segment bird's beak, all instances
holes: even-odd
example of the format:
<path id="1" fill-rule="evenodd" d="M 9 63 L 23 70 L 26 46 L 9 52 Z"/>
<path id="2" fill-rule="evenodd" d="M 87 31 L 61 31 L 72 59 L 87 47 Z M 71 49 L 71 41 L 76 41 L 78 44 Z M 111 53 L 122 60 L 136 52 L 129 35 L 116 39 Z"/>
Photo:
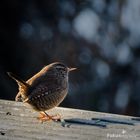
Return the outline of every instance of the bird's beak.
<path id="1" fill-rule="evenodd" d="M 78 68 L 68 68 L 68 70 L 69 72 L 77 69 Z"/>

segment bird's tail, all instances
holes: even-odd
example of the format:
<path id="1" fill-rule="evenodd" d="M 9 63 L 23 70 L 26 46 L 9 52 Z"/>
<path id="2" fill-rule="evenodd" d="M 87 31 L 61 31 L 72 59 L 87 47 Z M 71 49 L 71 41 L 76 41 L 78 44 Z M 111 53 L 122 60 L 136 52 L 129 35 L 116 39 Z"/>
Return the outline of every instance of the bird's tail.
<path id="1" fill-rule="evenodd" d="M 27 87 L 28 85 L 28 84 L 17 76 L 10 72 L 7 72 L 7 73 L 9 76 L 10 77 L 16 81 L 19 86 L 23 87 Z"/>
<path id="2" fill-rule="evenodd" d="M 7 73 L 10 77 L 16 81 L 19 87 L 19 91 L 15 98 L 16 101 L 21 101 L 25 100 L 25 99 L 27 100 L 23 102 L 26 102 L 28 99 L 26 93 L 27 95 L 27 91 L 29 87 L 29 85 L 24 81 L 17 76 L 10 72 L 7 72 Z M 24 99 L 23 98 L 24 96 Z"/>

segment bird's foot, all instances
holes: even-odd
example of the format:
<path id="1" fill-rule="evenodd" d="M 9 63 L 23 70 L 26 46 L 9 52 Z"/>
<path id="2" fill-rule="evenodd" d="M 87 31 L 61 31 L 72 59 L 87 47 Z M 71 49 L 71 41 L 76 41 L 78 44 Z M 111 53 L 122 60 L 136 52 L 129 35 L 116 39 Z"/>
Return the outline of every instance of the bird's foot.
<path id="1" fill-rule="evenodd" d="M 49 115 L 45 112 L 40 112 L 40 114 L 38 118 L 36 118 L 42 122 L 47 121 L 60 121 L 61 120 L 61 116 L 59 114 L 53 115 Z"/>

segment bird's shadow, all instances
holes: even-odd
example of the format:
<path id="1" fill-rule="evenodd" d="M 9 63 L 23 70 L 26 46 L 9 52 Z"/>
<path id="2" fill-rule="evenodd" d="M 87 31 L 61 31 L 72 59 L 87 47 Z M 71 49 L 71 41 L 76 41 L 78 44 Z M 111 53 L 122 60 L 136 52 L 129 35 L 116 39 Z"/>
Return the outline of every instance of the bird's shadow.
<path id="1" fill-rule="evenodd" d="M 114 124 L 131 125 L 134 125 L 140 123 L 140 118 L 124 118 L 108 117 L 103 117 L 99 118 L 93 118 L 89 119 L 73 118 L 69 119 L 61 120 L 61 123 L 63 127 L 67 127 L 65 126 L 70 127 L 72 125 L 86 125 L 95 126 L 103 128 L 105 128 L 109 125 Z"/>

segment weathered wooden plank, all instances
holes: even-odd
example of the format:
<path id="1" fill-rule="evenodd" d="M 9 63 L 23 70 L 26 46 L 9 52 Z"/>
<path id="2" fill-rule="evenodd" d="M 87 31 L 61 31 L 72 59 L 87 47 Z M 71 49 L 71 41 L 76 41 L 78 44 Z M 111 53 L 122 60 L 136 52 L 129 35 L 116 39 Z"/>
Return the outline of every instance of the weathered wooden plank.
<path id="1" fill-rule="evenodd" d="M 65 139 L 69 140 L 76 139 L 82 140 L 86 139 L 91 140 L 103 140 L 114 139 L 127 140 L 125 139 L 132 140 L 139 140 L 140 138 L 140 121 L 131 120 L 132 116 L 126 116 L 111 114 L 103 113 L 88 111 L 74 109 L 62 108 L 58 107 L 47 112 L 51 114 L 55 114 L 57 113 L 61 114 L 64 119 L 66 119 L 66 125 L 67 126 L 63 127 L 60 122 L 47 122 L 41 123 L 35 118 L 38 116 L 38 112 L 34 112 L 28 107 L 27 107 L 22 103 L 12 101 L 0 100 L 0 140 L 25 140 L 29 139 L 34 140 L 53 140 Z M 108 127 L 101 127 L 100 124 L 104 124 Z M 92 122 L 91 120 L 93 117 L 96 121 L 97 122 Z M 93 124 L 97 124 L 97 126 L 91 125 L 90 120 Z M 84 122 L 80 123 L 78 122 L 82 120 Z M 113 122 L 115 120 L 119 120 L 115 122 Z M 129 123 L 127 124 L 123 123 L 125 122 Z M 112 124 L 110 121 L 112 120 Z M 89 123 L 90 125 L 86 125 Z M 102 118 L 101 120 L 99 119 Z M 88 123 L 85 122 L 87 121 Z"/>

